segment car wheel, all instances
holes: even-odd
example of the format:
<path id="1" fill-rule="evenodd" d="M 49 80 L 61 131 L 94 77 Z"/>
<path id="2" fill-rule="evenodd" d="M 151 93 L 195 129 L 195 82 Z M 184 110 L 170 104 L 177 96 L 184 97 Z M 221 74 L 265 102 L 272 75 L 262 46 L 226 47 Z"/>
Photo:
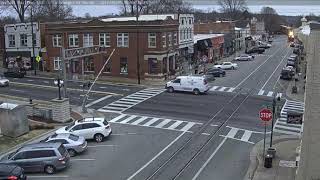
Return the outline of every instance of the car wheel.
<path id="1" fill-rule="evenodd" d="M 199 95 L 200 93 L 199 89 L 194 89 L 193 91 L 194 95 Z"/>
<path id="2" fill-rule="evenodd" d="M 69 149 L 68 152 L 71 157 L 74 157 L 75 156 L 77 152 L 73 149 Z"/>
<path id="3" fill-rule="evenodd" d="M 168 87 L 168 90 L 166 90 L 170 93 L 173 93 L 174 92 L 174 88 L 172 87 Z"/>
<path id="4" fill-rule="evenodd" d="M 44 169 L 44 172 L 48 174 L 53 174 L 55 171 L 55 167 L 51 165 L 46 165 Z"/>
<path id="5" fill-rule="evenodd" d="M 95 141 L 99 143 L 103 141 L 104 136 L 101 134 L 95 134 L 94 137 Z"/>

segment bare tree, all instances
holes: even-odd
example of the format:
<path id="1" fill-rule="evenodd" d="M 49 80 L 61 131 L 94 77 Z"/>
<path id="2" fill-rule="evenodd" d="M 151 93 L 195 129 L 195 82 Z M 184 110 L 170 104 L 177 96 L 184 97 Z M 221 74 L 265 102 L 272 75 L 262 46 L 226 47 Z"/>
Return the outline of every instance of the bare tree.
<path id="1" fill-rule="evenodd" d="M 64 3 L 60 0 L 38 0 L 33 3 L 33 10 L 34 18 L 39 21 L 51 21 L 64 20 L 68 18 L 72 18 L 73 17 L 72 13 L 72 9 L 70 6 L 63 4 Z"/>
<path id="2" fill-rule="evenodd" d="M 270 7 L 263 7 L 260 13 L 263 20 L 265 24 L 265 28 L 268 33 L 279 31 L 282 21 L 281 17 L 277 14 L 276 10 Z"/>
<path id="3" fill-rule="evenodd" d="M 235 20 L 241 18 L 241 16 L 242 12 L 248 9 L 247 7 L 246 0 L 218 0 L 218 3 L 220 7 L 221 12 L 227 14 L 231 20 Z"/>
<path id="4" fill-rule="evenodd" d="M 84 15 L 86 19 L 90 19 L 91 17 L 90 13 L 86 12 L 88 13 L 84 13 L 86 14 Z"/>
<path id="5" fill-rule="evenodd" d="M 13 8 L 17 14 L 19 18 L 20 22 L 25 22 L 25 15 L 29 6 L 30 6 L 31 2 L 30 0 L 2 0 L 6 2 L 6 5 L 3 5 L 4 8 Z"/>

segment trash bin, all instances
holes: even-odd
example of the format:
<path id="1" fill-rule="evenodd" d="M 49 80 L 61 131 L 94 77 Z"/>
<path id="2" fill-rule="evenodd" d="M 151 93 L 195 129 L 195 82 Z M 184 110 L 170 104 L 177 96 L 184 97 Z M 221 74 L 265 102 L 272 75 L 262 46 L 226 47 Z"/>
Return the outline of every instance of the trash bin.
<path id="1" fill-rule="evenodd" d="M 273 157 L 271 158 L 275 158 L 276 153 L 276 149 L 275 148 L 271 148 L 271 147 L 267 149 L 267 154 L 269 154 Z"/>
<path id="2" fill-rule="evenodd" d="M 268 154 L 265 156 L 264 167 L 267 168 L 272 168 L 272 155 Z"/>

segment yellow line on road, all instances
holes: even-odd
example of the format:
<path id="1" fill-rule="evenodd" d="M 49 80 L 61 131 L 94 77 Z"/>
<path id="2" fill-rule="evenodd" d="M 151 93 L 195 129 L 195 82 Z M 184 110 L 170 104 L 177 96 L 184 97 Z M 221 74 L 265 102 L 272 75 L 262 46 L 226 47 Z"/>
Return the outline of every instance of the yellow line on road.
<path id="1" fill-rule="evenodd" d="M 26 83 L 14 82 L 10 82 L 10 84 L 13 84 L 19 86 L 31 87 L 44 88 L 51 89 L 55 89 L 58 87 L 44 85 L 32 84 Z M 91 93 L 102 94 L 112 95 L 117 96 L 123 96 L 123 94 L 111 93 L 111 92 L 95 91 L 91 91 Z M 78 91 L 82 92 L 84 90 L 80 89 L 68 88 L 68 90 L 74 91 Z"/>

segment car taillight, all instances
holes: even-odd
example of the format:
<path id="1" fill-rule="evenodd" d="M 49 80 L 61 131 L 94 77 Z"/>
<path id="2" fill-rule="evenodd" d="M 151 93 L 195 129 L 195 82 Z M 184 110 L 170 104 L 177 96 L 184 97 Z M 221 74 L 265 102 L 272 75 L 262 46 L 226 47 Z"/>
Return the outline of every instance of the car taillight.
<path id="1" fill-rule="evenodd" d="M 17 180 L 19 178 L 15 176 L 10 176 L 9 175 L 8 180 Z"/>
<path id="2" fill-rule="evenodd" d="M 58 160 L 63 164 L 67 163 L 65 161 L 65 157 L 60 158 Z"/>

